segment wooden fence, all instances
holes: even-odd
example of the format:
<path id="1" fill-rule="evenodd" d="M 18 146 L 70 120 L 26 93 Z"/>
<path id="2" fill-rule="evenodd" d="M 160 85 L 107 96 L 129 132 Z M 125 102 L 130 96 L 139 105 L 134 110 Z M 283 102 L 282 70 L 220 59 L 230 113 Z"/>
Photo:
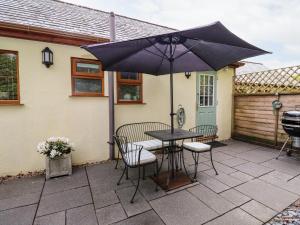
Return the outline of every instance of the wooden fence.
<path id="1" fill-rule="evenodd" d="M 248 74 L 245 74 L 241 76 L 236 76 L 234 80 L 234 109 L 233 132 L 233 137 L 241 139 L 275 145 L 280 145 L 287 137 L 282 128 L 281 121 L 282 112 L 290 110 L 294 110 L 296 105 L 300 105 L 300 66 L 291 67 Z M 279 110 L 273 110 L 272 103 L 275 100 L 279 100 L 282 104 L 282 108 Z"/>

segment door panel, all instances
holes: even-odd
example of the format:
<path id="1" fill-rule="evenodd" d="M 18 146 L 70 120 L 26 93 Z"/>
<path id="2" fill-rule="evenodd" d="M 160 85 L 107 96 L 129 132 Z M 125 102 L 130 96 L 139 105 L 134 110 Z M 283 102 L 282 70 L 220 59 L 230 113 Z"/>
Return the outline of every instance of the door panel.
<path id="1" fill-rule="evenodd" d="M 209 72 L 201 72 L 197 73 L 197 113 L 196 117 L 197 119 L 197 124 L 195 125 L 208 125 L 206 124 L 216 125 L 216 76 L 216 72 L 212 71 L 207 71 Z"/>

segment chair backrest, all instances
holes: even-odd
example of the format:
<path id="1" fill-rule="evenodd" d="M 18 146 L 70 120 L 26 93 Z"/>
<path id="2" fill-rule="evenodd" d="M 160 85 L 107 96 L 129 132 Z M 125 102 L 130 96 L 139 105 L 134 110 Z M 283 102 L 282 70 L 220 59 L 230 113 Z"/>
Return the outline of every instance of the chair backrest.
<path id="1" fill-rule="evenodd" d="M 127 137 L 121 136 L 114 136 L 114 139 L 117 144 L 119 151 L 125 164 L 128 165 L 134 166 L 139 164 L 140 160 L 140 153 L 143 147 L 143 146 L 133 144 L 128 142 Z"/>
<path id="2" fill-rule="evenodd" d="M 202 137 L 196 139 L 196 141 L 203 142 L 214 142 L 217 137 L 217 133 L 218 129 L 216 125 L 201 125 L 194 127 L 188 130 L 199 133 L 203 135 Z"/>
<path id="3" fill-rule="evenodd" d="M 135 123 L 127 124 L 120 126 L 116 131 L 116 136 L 121 136 L 126 137 L 128 142 L 136 142 L 149 140 L 153 139 L 153 138 L 145 134 L 146 131 L 163 130 L 170 129 L 170 126 L 164 123 L 158 122 L 138 122 L 140 123 Z"/>

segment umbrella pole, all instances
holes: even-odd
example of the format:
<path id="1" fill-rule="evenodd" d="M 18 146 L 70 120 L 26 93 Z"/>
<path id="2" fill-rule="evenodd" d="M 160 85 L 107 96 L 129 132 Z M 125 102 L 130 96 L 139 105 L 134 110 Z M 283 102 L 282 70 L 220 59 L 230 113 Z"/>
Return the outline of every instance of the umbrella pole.
<path id="1" fill-rule="evenodd" d="M 173 59 L 170 59 L 170 99 L 171 111 L 170 115 L 171 119 L 171 132 L 173 135 L 174 131 L 174 111 L 173 94 Z"/>

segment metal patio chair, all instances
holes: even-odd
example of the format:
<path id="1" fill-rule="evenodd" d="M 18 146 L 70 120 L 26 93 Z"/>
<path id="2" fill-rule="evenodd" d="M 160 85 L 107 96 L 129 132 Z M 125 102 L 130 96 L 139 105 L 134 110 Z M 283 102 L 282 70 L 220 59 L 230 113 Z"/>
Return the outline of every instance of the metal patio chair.
<path id="1" fill-rule="evenodd" d="M 124 163 L 124 169 L 120 178 L 117 184 L 118 185 L 120 185 L 120 183 L 126 171 L 127 177 L 128 180 L 128 169 L 131 168 L 138 168 L 138 179 L 135 191 L 132 197 L 130 202 L 133 203 L 135 195 L 136 195 L 140 182 L 140 168 L 150 164 L 155 164 L 156 172 L 154 172 L 154 176 L 157 176 L 159 171 L 158 170 L 158 161 L 155 155 L 149 151 L 142 148 L 144 147 L 140 145 L 131 144 L 133 143 L 128 142 L 127 137 L 119 136 L 114 136 L 114 139 L 117 144 L 118 147 Z M 155 190 L 157 191 L 158 190 L 157 185 L 156 186 Z"/>
<path id="2" fill-rule="evenodd" d="M 212 155 L 212 145 L 208 143 L 212 143 L 217 137 L 217 126 L 213 125 L 199 125 L 188 130 L 190 131 L 202 134 L 203 136 L 199 138 L 195 138 L 190 141 L 192 142 L 182 142 L 182 149 L 191 152 L 195 163 L 195 167 L 193 180 L 195 181 L 197 177 L 197 172 L 199 160 L 199 156 L 201 153 L 210 152 L 210 158 L 212 166 L 217 176 L 219 174 L 218 173 L 214 165 Z M 185 171 L 186 169 L 184 165 Z"/>
<path id="3" fill-rule="evenodd" d="M 119 136 L 126 137 L 128 142 L 137 145 L 142 145 L 145 150 L 152 151 L 156 151 L 161 150 L 163 151 L 162 158 L 162 163 L 164 159 L 164 153 L 166 149 L 169 145 L 169 143 L 163 143 L 159 140 L 154 139 L 151 137 L 145 134 L 146 131 L 165 130 L 172 128 L 168 125 L 164 123 L 158 122 L 137 122 L 139 123 L 135 123 L 125 124 L 119 127 L 116 131 L 116 136 Z M 117 170 L 118 166 L 120 153 L 118 151 L 118 155 L 116 159 L 116 163 L 115 167 Z M 161 163 L 160 168 L 162 165 Z"/>

